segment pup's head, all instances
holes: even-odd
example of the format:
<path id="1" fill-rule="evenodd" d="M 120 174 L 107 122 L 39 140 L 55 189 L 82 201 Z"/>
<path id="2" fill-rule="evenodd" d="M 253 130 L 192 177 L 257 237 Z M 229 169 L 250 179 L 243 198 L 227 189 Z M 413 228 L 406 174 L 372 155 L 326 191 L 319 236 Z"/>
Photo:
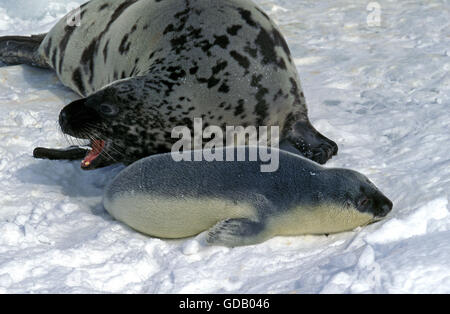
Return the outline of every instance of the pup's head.
<path id="1" fill-rule="evenodd" d="M 374 222 L 383 218 L 393 209 L 393 204 L 367 177 L 360 173 L 349 169 L 328 169 L 328 171 L 332 177 L 332 181 L 335 186 L 336 190 L 334 197 L 338 200 L 338 202 L 349 208 L 355 209 L 360 213 L 372 215 Z"/>

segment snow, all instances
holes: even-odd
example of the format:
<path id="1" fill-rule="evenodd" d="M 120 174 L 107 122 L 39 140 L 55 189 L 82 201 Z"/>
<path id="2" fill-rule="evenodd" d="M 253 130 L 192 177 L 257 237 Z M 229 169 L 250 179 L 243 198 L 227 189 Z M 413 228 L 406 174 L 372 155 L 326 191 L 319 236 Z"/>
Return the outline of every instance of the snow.
<path id="1" fill-rule="evenodd" d="M 287 38 L 300 73 L 313 124 L 322 132 L 339 144 L 340 152 L 327 166 L 352 168 L 366 174 L 394 203 L 393 211 L 386 220 L 354 231 L 330 236 L 277 237 L 259 245 L 232 249 L 204 246 L 203 235 L 187 240 L 168 241 L 146 237 L 115 221 L 106 213 L 101 204 L 102 189 L 124 166 L 118 166 L 87 172 L 80 170 L 79 162 L 34 161 L 31 154 L 35 146 L 65 147 L 72 141 L 61 134 L 57 122 L 59 110 L 78 96 L 59 83 L 53 72 L 24 66 L 0 67 L 0 293 L 107 293 L 224 293 L 450 293 L 450 231 L 449 198 L 450 176 L 450 7 L 447 1 L 397 1 L 380 0 L 380 26 L 368 26 L 367 3 L 348 0 L 321 1 L 259 0 L 259 4 L 276 20 Z M 83 1 L 45 0 L 0 0 L 0 35 L 44 33 L 66 12 Z"/>

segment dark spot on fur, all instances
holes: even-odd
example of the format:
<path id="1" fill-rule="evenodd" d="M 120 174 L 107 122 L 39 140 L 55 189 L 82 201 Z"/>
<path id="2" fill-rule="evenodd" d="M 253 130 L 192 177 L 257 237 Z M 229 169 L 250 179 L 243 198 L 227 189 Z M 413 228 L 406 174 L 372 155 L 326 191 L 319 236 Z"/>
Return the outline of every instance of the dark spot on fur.
<path id="1" fill-rule="evenodd" d="M 180 67 L 179 66 L 175 67 L 172 66 L 167 68 L 167 71 L 170 72 L 169 78 L 172 80 L 176 81 L 186 76 L 186 72 Z"/>
<path id="2" fill-rule="evenodd" d="M 283 96 L 283 93 L 282 89 L 278 89 L 280 90 L 274 95 L 273 101 L 275 102 L 279 97 Z"/>
<path id="3" fill-rule="evenodd" d="M 236 36 L 238 32 L 242 27 L 242 25 L 234 25 L 228 28 L 227 29 L 227 33 L 233 36 Z"/>
<path id="4" fill-rule="evenodd" d="M 104 4 L 101 6 L 100 7 L 98 11 L 101 11 L 107 8 L 108 6 L 109 8 L 109 4 Z"/>
<path id="5" fill-rule="evenodd" d="M 108 24 L 112 24 L 127 8 L 138 1 L 139 0 L 126 0 L 117 8 L 111 17 L 111 18 Z"/>
<path id="6" fill-rule="evenodd" d="M 128 100 L 133 101 L 137 101 L 138 99 L 134 96 L 132 94 L 128 94 L 127 96 Z"/>
<path id="7" fill-rule="evenodd" d="M 83 10 L 80 14 L 80 20 L 82 20 L 87 10 Z"/>
<path id="8" fill-rule="evenodd" d="M 45 55 L 49 60 L 50 55 L 50 51 L 52 44 L 52 38 L 50 37 L 46 46 L 44 50 Z"/>
<path id="9" fill-rule="evenodd" d="M 257 23 L 253 20 L 252 15 L 253 14 L 249 11 L 241 8 L 238 8 L 238 10 L 243 20 L 249 25 L 256 28 L 257 27 Z"/>
<path id="10" fill-rule="evenodd" d="M 99 47 L 100 42 L 103 37 L 109 30 L 114 21 L 130 6 L 139 0 L 127 0 L 119 5 L 110 18 L 108 23 L 105 29 L 100 33 L 98 37 L 92 39 L 92 40 L 88 47 L 84 50 L 81 58 L 81 62 L 84 66 L 85 73 L 89 73 L 89 83 L 92 84 L 94 75 L 94 58 L 97 54 Z"/>
<path id="11" fill-rule="evenodd" d="M 223 61 L 221 62 L 217 62 L 217 64 L 212 68 L 212 72 L 214 76 L 215 75 L 222 71 L 227 67 L 228 63 L 227 61 Z"/>
<path id="12" fill-rule="evenodd" d="M 187 42 L 187 36 L 185 35 L 180 35 L 182 36 L 174 37 L 171 41 L 172 47 L 173 47 L 177 55 L 178 54 L 183 50 L 183 48 Z"/>
<path id="13" fill-rule="evenodd" d="M 70 39 L 75 29 L 75 27 L 67 26 L 64 29 L 65 32 L 63 37 L 59 44 L 59 51 L 61 52 L 60 59 L 60 64 L 62 64 L 64 59 L 64 53 Z M 53 64 L 53 68 L 56 70 L 57 70 L 56 65 L 56 61 L 54 66 Z"/>
<path id="14" fill-rule="evenodd" d="M 190 68 L 189 73 L 192 75 L 194 75 L 198 72 L 199 68 L 198 66 L 193 66 L 195 67 Z"/>
<path id="15" fill-rule="evenodd" d="M 261 28 L 256 40 L 255 39 L 255 44 L 259 47 L 259 51 L 263 57 L 262 64 L 273 64 L 283 69 L 287 68 L 285 63 L 283 59 L 278 57 L 275 47 L 277 46 L 274 40 L 267 31 Z"/>
<path id="16" fill-rule="evenodd" d="M 285 53 L 289 58 L 289 59 L 292 63 L 292 59 L 290 50 L 286 41 L 280 32 L 275 28 L 273 28 L 272 32 L 274 39 L 276 45 L 282 47 Z"/>
<path id="17" fill-rule="evenodd" d="M 300 90 L 297 83 L 295 79 L 291 77 L 290 79 L 291 85 L 292 86 L 290 92 L 291 94 L 294 98 L 294 105 L 298 105 L 297 106 L 302 104 L 302 101 L 299 94 Z"/>
<path id="18" fill-rule="evenodd" d="M 179 19 L 188 15 L 191 10 L 191 8 L 187 7 L 186 8 L 184 11 L 179 12 L 174 15 L 175 18 Z M 186 1 L 187 5 L 189 5 L 189 1 Z"/>
<path id="19" fill-rule="evenodd" d="M 242 100 L 240 100 L 238 104 L 239 105 L 235 107 L 234 115 L 237 116 L 238 116 L 245 112 L 244 107 L 244 101 Z"/>
<path id="20" fill-rule="evenodd" d="M 244 56 L 238 53 L 238 52 L 234 50 L 230 52 L 230 55 L 237 61 L 240 66 L 246 69 L 248 69 L 250 66 L 250 62 L 247 57 Z"/>
<path id="21" fill-rule="evenodd" d="M 220 36 L 215 36 L 214 34 L 215 40 L 214 45 L 218 45 L 219 46 L 223 49 L 226 49 L 228 46 L 230 42 L 227 36 L 226 35 Z"/>
<path id="22" fill-rule="evenodd" d="M 121 43 L 119 47 L 119 51 L 121 55 L 127 54 L 130 49 L 131 43 L 126 41 L 128 41 L 129 34 L 126 34 L 122 39 Z"/>
<path id="23" fill-rule="evenodd" d="M 200 83 L 207 83 L 207 87 L 210 89 L 215 86 L 219 84 L 221 80 L 216 78 L 213 76 L 211 76 L 211 77 L 207 79 L 205 78 L 199 78 L 196 80 Z"/>
<path id="24" fill-rule="evenodd" d="M 250 43 L 248 43 L 247 46 L 244 47 L 244 51 L 248 54 L 253 58 L 257 58 L 257 56 L 258 50 L 256 48 L 252 48 L 250 45 Z"/>
<path id="25" fill-rule="evenodd" d="M 84 95 L 85 93 L 85 89 L 84 84 L 82 80 L 82 75 L 81 70 L 82 69 L 78 68 L 73 72 L 72 79 L 73 83 L 74 82 L 77 87 L 80 94 Z"/>
<path id="26" fill-rule="evenodd" d="M 267 117 L 267 114 L 269 106 L 265 99 L 265 97 L 269 92 L 269 90 L 261 84 L 261 80 L 263 79 L 263 75 L 262 74 L 260 75 L 253 75 L 252 77 L 251 86 L 256 88 L 257 89 L 257 93 L 255 94 L 255 98 L 257 102 L 256 106 L 255 107 L 255 111 L 254 111 L 257 116 L 257 123 L 258 125 L 262 125 Z"/>
<path id="27" fill-rule="evenodd" d="M 57 52 L 57 48 L 54 48 L 52 52 L 52 54 L 51 63 L 53 68 L 56 68 L 56 60 Z"/>
<path id="28" fill-rule="evenodd" d="M 203 36 L 201 36 L 202 30 L 201 28 L 194 28 L 191 26 L 190 26 L 186 29 L 189 31 L 188 36 L 193 39 L 199 39 Z"/>
<path id="29" fill-rule="evenodd" d="M 174 32 L 175 30 L 175 28 L 173 24 L 169 24 L 165 29 L 163 32 L 164 35 L 170 32 Z"/>
<path id="30" fill-rule="evenodd" d="M 132 69 L 129 76 L 132 77 L 136 75 L 137 73 L 137 64 L 135 64 Z"/>
<path id="31" fill-rule="evenodd" d="M 222 93 L 229 93 L 230 89 L 230 87 L 225 83 L 224 83 L 219 87 L 218 91 Z"/>
<path id="32" fill-rule="evenodd" d="M 81 63 L 85 66 L 85 73 L 90 73 L 89 80 L 90 85 L 93 81 L 94 73 L 94 59 L 97 43 L 94 39 L 89 45 L 83 52 L 81 59 Z M 87 65 L 88 69 L 86 71 L 86 67 Z"/>
<path id="33" fill-rule="evenodd" d="M 105 63 L 107 62 L 108 54 L 108 47 L 110 40 L 108 40 L 105 45 L 104 49 L 103 50 L 104 61 Z"/>

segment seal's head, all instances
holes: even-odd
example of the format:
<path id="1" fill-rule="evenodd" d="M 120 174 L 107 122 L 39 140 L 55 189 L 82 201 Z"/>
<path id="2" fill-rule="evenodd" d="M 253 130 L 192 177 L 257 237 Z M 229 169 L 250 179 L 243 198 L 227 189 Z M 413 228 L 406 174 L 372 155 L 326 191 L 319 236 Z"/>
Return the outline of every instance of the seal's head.
<path id="1" fill-rule="evenodd" d="M 62 132 L 76 138 L 89 140 L 92 148 L 82 161 L 81 166 L 83 170 L 91 170 L 120 162 L 128 164 L 152 154 L 167 152 L 168 147 L 160 147 L 155 144 L 163 134 L 157 130 L 161 130 L 161 125 L 157 125 L 152 118 L 151 108 L 146 104 L 138 101 L 126 88 L 126 84 L 122 84 L 120 88 L 108 87 L 85 98 L 72 102 L 60 111 L 59 122 Z"/>
<path id="2" fill-rule="evenodd" d="M 279 218 L 276 225 L 281 227 L 277 233 L 286 234 L 329 234 L 347 231 L 379 221 L 383 218 L 392 210 L 393 204 L 369 179 L 362 174 L 352 170 L 346 169 L 314 167 L 304 169 L 304 162 L 294 161 L 303 168 L 298 172 L 303 174 L 296 179 L 294 201 L 290 201 L 293 214 Z"/>
<path id="3" fill-rule="evenodd" d="M 393 204 L 367 177 L 360 173 L 349 169 L 329 169 L 325 170 L 333 177 L 332 183 L 335 187 L 333 194 L 333 198 L 339 200 L 337 201 L 350 208 L 355 209 L 360 213 L 365 214 L 369 214 L 373 216 L 372 222 L 380 220 L 386 216 L 393 209 Z"/>

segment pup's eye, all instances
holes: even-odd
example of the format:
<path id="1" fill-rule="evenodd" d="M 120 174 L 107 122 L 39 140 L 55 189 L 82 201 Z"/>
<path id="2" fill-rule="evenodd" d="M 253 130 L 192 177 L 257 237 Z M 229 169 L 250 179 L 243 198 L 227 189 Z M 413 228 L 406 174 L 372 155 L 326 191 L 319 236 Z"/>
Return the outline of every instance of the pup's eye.
<path id="1" fill-rule="evenodd" d="M 363 207 L 367 205 L 369 203 L 369 199 L 365 197 L 364 198 L 360 200 L 359 205 L 359 207 Z"/>
<path id="2" fill-rule="evenodd" d="M 100 105 L 100 109 L 101 113 L 108 116 L 112 116 L 118 113 L 118 110 L 116 106 L 106 103 L 104 103 Z"/>

